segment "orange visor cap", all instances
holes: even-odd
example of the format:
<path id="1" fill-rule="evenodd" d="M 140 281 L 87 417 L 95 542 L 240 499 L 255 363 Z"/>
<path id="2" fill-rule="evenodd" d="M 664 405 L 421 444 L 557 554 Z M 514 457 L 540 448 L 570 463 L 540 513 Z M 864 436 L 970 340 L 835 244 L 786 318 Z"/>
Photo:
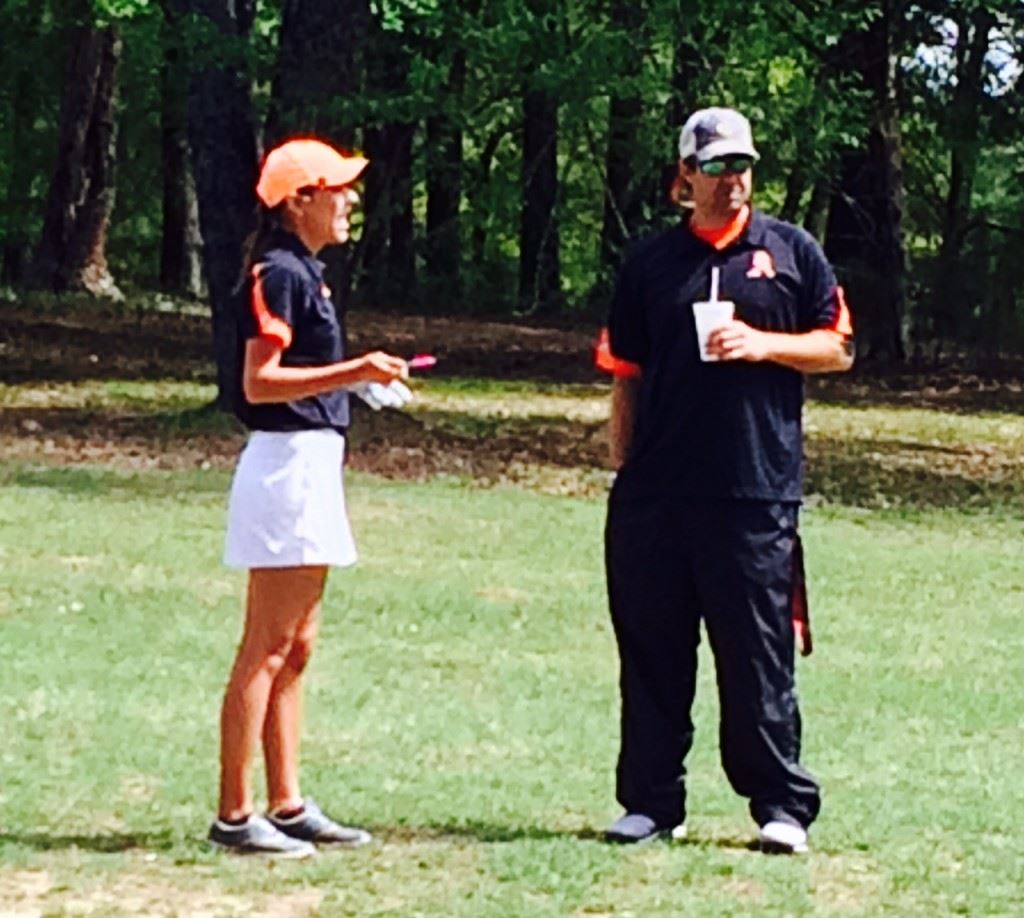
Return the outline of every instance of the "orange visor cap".
<path id="1" fill-rule="evenodd" d="M 288 141 L 271 150 L 265 159 L 256 188 L 257 195 L 266 206 L 273 208 L 301 189 L 310 187 L 337 188 L 350 184 L 359 176 L 368 164 L 368 160 L 360 156 L 346 156 L 327 144 L 315 139 L 298 139 Z"/>

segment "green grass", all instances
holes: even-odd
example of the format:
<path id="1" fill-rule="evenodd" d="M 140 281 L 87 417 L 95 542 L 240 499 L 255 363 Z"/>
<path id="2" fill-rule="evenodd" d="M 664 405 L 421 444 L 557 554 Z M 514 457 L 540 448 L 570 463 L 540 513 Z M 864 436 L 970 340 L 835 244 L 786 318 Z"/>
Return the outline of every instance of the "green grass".
<path id="1" fill-rule="evenodd" d="M 807 859 L 766 858 L 746 849 L 752 827 L 717 766 L 713 672 L 705 652 L 697 710 L 698 740 L 691 759 L 691 842 L 629 851 L 605 847 L 594 836 L 617 813 L 612 787 L 617 728 L 616 655 L 602 591 L 600 502 L 446 484 L 397 484 L 353 475 L 349 498 L 363 560 L 356 569 L 331 575 L 321 641 L 309 675 L 304 784 L 328 809 L 374 827 L 380 843 L 368 849 L 285 867 L 217 857 L 201 843 L 215 800 L 217 708 L 240 625 L 242 577 L 219 566 L 227 476 L 219 471 L 119 473 L 110 470 L 17 465 L 0 470 L 0 720 L 8 728 L 0 754 L 0 907 L 46 914 L 349 914 L 514 916 L 823 914 L 860 915 L 1013 914 L 1024 882 L 1024 786 L 1015 773 L 1024 741 L 1021 660 L 1024 656 L 1024 520 L 1011 511 L 810 509 L 804 519 L 817 651 L 799 666 L 808 763 L 825 785 L 825 807 Z"/>

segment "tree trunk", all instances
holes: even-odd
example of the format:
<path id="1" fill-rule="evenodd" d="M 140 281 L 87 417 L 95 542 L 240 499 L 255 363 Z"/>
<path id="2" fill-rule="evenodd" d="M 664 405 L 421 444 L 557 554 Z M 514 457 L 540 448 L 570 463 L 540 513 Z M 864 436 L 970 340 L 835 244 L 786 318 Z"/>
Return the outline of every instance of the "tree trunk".
<path id="1" fill-rule="evenodd" d="M 389 133 L 387 127 L 372 127 L 364 130 L 364 147 L 371 164 L 365 176 L 363 200 L 364 222 L 356 253 L 355 281 L 361 296 L 375 301 L 384 295 L 383 287 L 388 245 L 388 214 L 390 209 L 389 172 L 388 166 L 390 154 Z"/>
<path id="2" fill-rule="evenodd" d="M 358 261 L 357 282 L 361 295 L 379 301 L 399 297 L 406 300 L 415 292 L 415 252 L 413 242 L 412 175 L 412 143 L 416 125 L 393 116 L 396 101 L 407 95 L 410 57 L 401 37 L 373 22 L 369 34 L 366 71 L 370 111 L 383 109 L 384 118 L 364 130 L 364 144 L 371 164 L 367 171 L 364 186 L 364 227 L 357 254 Z"/>
<path id="3" fill-rule="evenodd" d="M 74 34 L 61 107 L 57 161 L 49 189 L 43 227 L 32 270 L 33 284 L 56 291 L 85 290 L 97 296 L 122 297 L 108 269 L 105 248 L 107 232 L 115 194 L 114 170 L 116 147 L 115 97 L 117 72 L 121 51 L 121 38 L 114 28 L 78 27 Z"/>
<path id="4" fill-rule="evenodd" d="M 356 113 L 350 109 L 351 101 L 358 98 L 363 84 L 364 48 L 372 19 L 368 0 L 286 0 L 283 9 L 277 61 L 268 114 L 264 129 L 264 142 L 268 149 L 290 136 L 314 135 L 344 149 L 355 147 L 357 135 Z M 329 247 L 323 254 L 327 279 L 337 305 L 344 307 L 351 289 L 357 244 Z"/>
<path id="5" fill-rule="evenodd" d="M 393 140 L 390 182 L 391 188 L 391 204 L 389 218 L 388 276 L 390 297 L 396 301 L 405 300 L 416 285 L 416 271 L 414 235 L 413 188 L 412 170 L 415 124 L 399 124 L 392 127 Z"/>
<path id="6" fill-rule="evenodd" d="M 353 147 L 356 139 L 356 125 L 346 106 L 361 88 L 362 64 L 361 52 L 371 23 L 371 12 L 368 0 L 284 0 L 277 64 L 265 130 L 265 141 L 268 148 L 293 134 L 312 134 L 341 147 Z"/>
<path id="7" fill-rule="evenodd" d="M 164 58 L 161 70 L 161 131 L 162 153 L 162 225 L 160 271 L 160 284 L 166 291 L 198 298 L 204 295 L 201 245 L 195 184 L 190 165 L 187 129 L 188 91 L 188 69 L 180 39 L 182 24 L 181 18 L 172 0 L 162 0 Z"/>
<path id="8" fill-rule="evenodd" d="M 901 228 L 903 197 L 900 129 L 896 87 L 898 56 L 894 48 L 901 0 L 881 0 L 881 15 L 872 21 L 866 32 L 847 37 L 850 67 L 856 66 L 873 96 L 873 120 L 863 148 L 842 153 L 839 166 L 840 183 L 831 203 L 826 231 L 825 249 L 848 291 L 857 318 L 859 350 L 864 356 L 885 361 L 905 359 L 904 330 L 906 261 Z"/>
<path id="9" fill-rule="evenodd" d="M 780 219 L 793 223 L 797 221 L 801 203 L 807 184 L 806 171 L 798 161 L 791 169 L 787 177 L 785 198 L 778 215 Z"/>
<path id="10" fill-rule="evenodd" d="M 466 70 L 466 54 L 462 49 L 456 53 L 449 72 L 447 109 L 427 120 L 426 230 L 425 265 L 432 300 L 441 295 L 457 301 L 460 291 L 461 236 L 460 225 L 460 208 L 462 188 L 463 146 L 462 127 L 450 112 L 458 109 L 463 90 Z"/>
<path id="11" fill-rule="evenodd" d="M 643 107 L 636 83 L 641 72 L 645 47 L 642 37 L 645 15 L 643 6 L 631 0 L 615 0 L 611 10 L 611 19 L 614 27 L 628 37 L 629 58 L 623 66 L 622 83 L 627 91 L 610 99 L 605 172 L 605 192 L 600 253 L 602 269 L 610 276 L 618 266 L 626 246 L 642 225 L 644 199 L 651 196 L 646 187 L 649 176 L 637 170 L 636 139 L 640 134 Z"/>
<path id="12" fill-rule="evenodd" d="M 820 242 L 824 240 L 832 195 L 832 185 L 830 179 L 825 176 L 819 176 L 815 181 L 812 188 L 810 199 L 804 214 L 803 227 Z"/>
<path id="13" fill-rule="evenodd" d="M 241 307 L 237 294 L 242 266 L 242 245 L 254 222 L 257 149 L 249 76 L 245 52 L 251 27 L 253 10 L 252 0 L 175 0 L 184 4 L 186 10 L 206 20 L 221 41 L 202 58 L 194 61 L 189 87 L 188 131 L 198 200 L 205 269 L 211 307 L 214 351 L 217 365 L 218 404 L 228 411 L 232 408 L 239 377 L 236 310 Z"/>
<path id="14" fill-rule="evenodd" d="M 549 312 L 560 306 L 560 243 L 556 209 L 558 186 L 557 161 L 558 114 L 556 101 L 542 90 L 527 91 L 523 100 L 522 157 L 523 205 L 521 210 L 519 307 L 526 312 Z"/>
<path id="15" fill-rule="evenodd" d="M 372 166 L 368 169 L 364 188 L 365 220 L 360 244 L 359 275 L 359 288 L 362 294 L 380 302 L 399 298 L 408 299 L 415 286 L 415 252 L 413 242 L 413 221 L 411 169 L 414 126 L 405 124 L 388 124 L 365 130 L 365 147 Z"/>
<path id="16" fill-rule="evenodd" d="M 507 126 L 500 126 L 491 132 L 484 144 L 475 167 L 470 172 L 472 183 L 470 194 L 471 199 L 478 197 L 484 192 L 490 180 L 490 174 L 498 148 L 506 135 L 513 132 L 514 128 Z M 488 232 L 487 213 L 478 209 L 474 214 L 475 218 L 470 239 L 470 263 L 479 269 L 485 261 Z"/>
<path id="17" fill-rule="evenodd" d="M 958 314 L 972 295 L 968 274 L 960 263 L 977 169 L 980 145 L 979 131 L 981 107 L 984 98 L 983 67 L 989 44 L 989 32 L 996 22 L 991 12 L 983 7 L 964 12 L 958 20 L 957 77 L 948 117 L 948 133 L 950 148 L 950 169 L 943 221 L 938 270 L 932 299 L 934 332 L 938 345 L 954 337 Z"/>
<path id="18" fill-rule="evenodd" d="M 30 216 L 32 172 L 30 159 L 22 153 L 29 147 L 35 113 L 32 89 L 34 75 L 25 70 L 19 74 L 11 102 L 10 155 L 10 171 L 7 191 L 4 197 L 5 207 L 5 227 L 0 275 L 0 283 L 17 287 L 25 282 L 31 244 L 27 228 Z"/>

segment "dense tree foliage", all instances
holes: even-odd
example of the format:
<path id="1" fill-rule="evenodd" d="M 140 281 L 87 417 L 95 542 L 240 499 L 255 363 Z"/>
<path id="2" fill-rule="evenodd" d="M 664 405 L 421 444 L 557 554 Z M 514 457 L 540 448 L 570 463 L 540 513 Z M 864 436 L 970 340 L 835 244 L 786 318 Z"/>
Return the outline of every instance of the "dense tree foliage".
<path id="1" fill-rule="evenodd" d="M 447 311 L 576 313 L 602 310 L 614 270 L 632 240 L 679 217 L 670 198 L 678 130 L 687 113 L 702 104 L 736 105 L 751 117 L 763 156 L 756 178 L 759 206 L 804 225 L 823 241 L 851 294 L 862 353 L 884 359 L 968 349 L 981 355 L 1024 350 L 1024 278 L 1021 168 L 1024 128 L 1020 88 L 1024 7 L 1016 0 L 705 0 L 700 5 L 672 0 L 132 0 L 1 0 L 5 53 L 0 59 L 0 266 L 3 284 L 41 283 L 56 289 L 156 288 L 195 294 L 205 283 L 217 317 L 229 296 L 252 207 L 251 183 L 264 145 L 296 133 L 315 132 L 369 154 L 360 240 L 331 269 L 355 303 Z"/>

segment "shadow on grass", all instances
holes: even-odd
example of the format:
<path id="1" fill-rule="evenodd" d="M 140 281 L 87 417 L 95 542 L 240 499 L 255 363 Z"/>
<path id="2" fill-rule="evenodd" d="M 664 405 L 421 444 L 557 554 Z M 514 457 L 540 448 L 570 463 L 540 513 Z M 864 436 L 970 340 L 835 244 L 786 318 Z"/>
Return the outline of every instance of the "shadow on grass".
<path id="1" fill-rule="evenodd" d="M 195 436 L 225 437 L 244 434 L 242 426 L 234 417 L 211 403 L 178 405 L 164 403 L 155 411 L 155 403 L 141 401 L 110 407 L 70 407 L 58 406 L 36 407 L 5 407 L 1 408 L 3 428 L 21 436 L 98 438 L 105 437 L 112 440 L 172 440 L 176 438 Z"/>
<path id="2" fill-rule="evenodd" d="M 1019 460 L 1008 451 L 998 452 L 972 447 L 966 444 L 942 446 L 891 439 L 862 440 L 816 435 L 807 439 L 807 477 L 805 491 L 823 498 L 828 503 L 870 507 L 901 507 L 923 509 L 1019 509 L 1024 507 L 1024 487 Z"/>
<path id="3" fill-rule="evenodd" d="M 589 827 L 577 830 L 560 830 L 537 826 L 502 825 L 478 821 L 432 824 L 421 826 L 378 826 L 373 829 L 374 835 L 392 843 L 436 841 L 471 840 L 489 844 L 511 843 L 523 841 L 543 841 L 573 838 L 584 841 L 602 841 L 602 832 Z"/>
<path id="4" fill-rule="evenodd" d="M 968 372 L 951 367 L 928 370 L 892 369 L 879 374 L 863 369 L 848 375 L 809 376 L 807 383 L 807 394 L 816 401 L 840 407 L 865 408 L 911 408 L 963 414 L 983 412 L 1020 414 L 1024 411 L 1024 387 L 1021 383 L 1022 364 L 1019 360 L 1007 363 L 1001 371 L 982 374 Z"/>
<path id="5" fill-rule="evenodd" d="M 606 424 L 601 421 L 546 415 L 481 417 L 469 411 L 435 409 L 413 413 L 391 411 L 371 412 L 356 401 L 350 438 L 352 468 L 396 480 L 422 481 L 449 475 L 483 484 L 514 484 L 591 497 L 605 495 Z M 168 497 L 181 492 L 219 493 L 225 486 L 222 478 L 197 475 L 186 481 L 148 474 L 152 468 L 188 470 L 232 466 L 244 439 L 240 429 L 231 418 L 207 406 L 179 410 L 126 412 L 57 408 L 11 408 L 0 410 L 0 446 L 9 441 L 24 461 L 107 464 L 126 471 L 108 472 L 97 469 L 0 469 L 0 485 L 55 488 L 69 494 L 95 496 L 126 494 Z M 921 434 L 904 437 L 810 431 L 807 438 L 807 493 L 813 501 L 878 509 L 959 509 L 1021 511 L 1024 507 L 1024 468 L 1012 442 L 962 442 L 934 443 Z"/>
<path id="6" fill-rule="evenodd" d="M 0 486 L 24 488 L 45 488 L 78 497 L 108 497 L 112 496 L 180 499 L 183 487 L 180 476 L 159 475 L 151 469 L 141 473 L 128 473 L 96 468 L 91 469 L 60 467 L 21 467 L 0 470 Z M 187 488 L 190 494 L 203 493 L 219 495 L 225 492 L 223 481 L 197 474 L 190 477 Z"/>
<path id="7" fill-rule="evenodd" d="M 167 851 L 174 847 L 175 839 L 169 831 L 152 833 L 126 833 L 68 834 L 33 832 L 24 833 L 0 832 L 0 847 L 8 845 L 40 851 L 55 851 L 76 850 L 104 854 L 115 854 L 134 850 Z"/>
<path id="8" fill-rule="evenodd" d="M 714 837 L 689 836 L 678 840 L 661 839 L 648 844 L 626 845 L 605 841 L 603 830 L 592 827 L 570 830 L 553 829 L 535 825 L 521 826 L 470 821 L 468 822 L 433 824 L 422 826 L 379 826 L 374 829 L 375 835 L 391 843 L 466 840 L 487 844 L 515 843 L 525 841 L 548 841 L 568 839 L 602 844 L 611 849 L 630 850 L 642 850 L 650 844 L 677 847 L 715 848 L 759 852 L 761 844 L 755 839 L 732 836 Z"/>
<path id="9" fill-rule="evenodd" d="M 444 462 L 447 457 L 459 457 L 464 465 L 486 469 L 514 462 L 541 462 L 565 468 L 603 467 L 607 446 L 606 424 L 602 421 L 586 421 L 546 415 L 534 415 L 522 417 L 483 417 L 464 411 L 434 409 L 413 415 L 397 412 L 363 413 L 357 406 L 358 422 L 351 431 L 350 438 L 354 450 L 374 452 L 403 447 L 413 448 L 423 453 L 425 462 Z"/>
<path id="10" fill-rule="evenodd" d="M 662 839 L 648 844 L 628 845 L 606 842 L 603 831 L 590 827 L 574 830 L 559 830 L 536 826 L 501 825 L 476 821 L 466 823 L 417 826 L 377 826 L 373 828 L 374 835 L 385 842 L 396 844 L 467 841 L 491 845 L 535 841 L 573 840 L 601 844 L 610 850 L 639 851 L 658 845 L 679 848 L 719 849 L 760 853 L 761 849 L 757 840 L 732 836 L 718 837 L 691 836 L 677 840 Z M 133 851 L 168 852 L 181 843 L 169 831 L 146 833 L 129 833 L 67 834 L 35 832 L 0 832 L 0 849 L 8 845 L 37 852 L 70 851 L 74 850 L 97 854 L 119 854 Z"/>

